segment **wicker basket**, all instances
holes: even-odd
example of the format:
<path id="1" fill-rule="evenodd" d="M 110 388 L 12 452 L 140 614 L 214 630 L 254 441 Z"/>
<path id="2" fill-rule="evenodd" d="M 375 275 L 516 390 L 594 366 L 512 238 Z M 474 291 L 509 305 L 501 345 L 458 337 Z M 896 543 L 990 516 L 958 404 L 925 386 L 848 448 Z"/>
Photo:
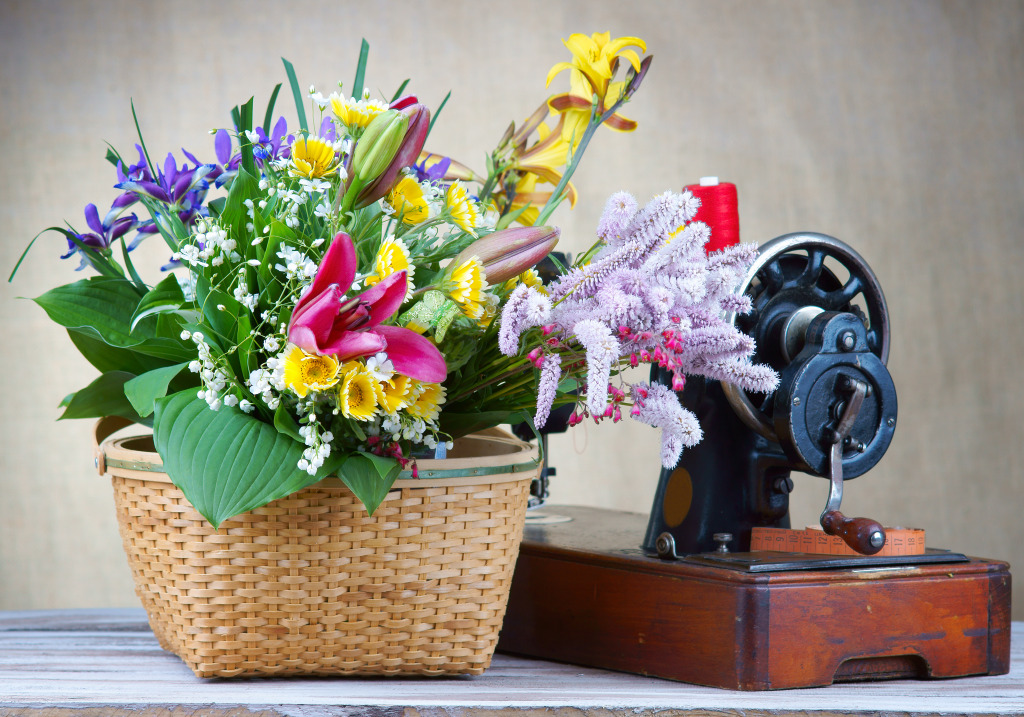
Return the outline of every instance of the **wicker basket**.
<path id="1" fill-rule="evenodd" d="M 139 596 L 161 647 L 178 655 L 199 677 L 372 674 L 480 674 L 488 667 L 502 622 L 523 528 L 530 482 L 539 469 L 537 448 L 498 430 L 461 438 L 447 460 L 419 460 L 419 479 L 400 479 L 371 518 L 342 481 L 331 477 L 288 497 L 224 522 L 216 531 L 194 509 L 164 473 L 149 436 L 107 439 L 124 421 L 104 418 L 96 425 L 97 469 L 111 475 L 120 532 Z"/>

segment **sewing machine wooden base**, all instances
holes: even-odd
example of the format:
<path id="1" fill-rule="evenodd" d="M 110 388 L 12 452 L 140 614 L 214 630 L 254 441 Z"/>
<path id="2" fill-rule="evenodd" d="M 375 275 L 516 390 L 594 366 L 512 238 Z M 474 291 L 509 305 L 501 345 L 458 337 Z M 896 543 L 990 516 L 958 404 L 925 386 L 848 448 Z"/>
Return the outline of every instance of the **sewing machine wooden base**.
<path id="1" fill-rule="evenodd" d="M 527 526 L 498 649 L 505 652 L 731 689 L 756 690 L 818 686 L 840 681 L 917 677 L 932 678 L 1003 674 L 1009 670 L 1011 580 L 1007 563 L 968 558 L 961 562 L 890 566 L 870 563 L 856 567 L 808 568 L 761 572 L 748 568 L 777 554 L 731 554 L 749 569 L 730 568 L 696 557 L 671 562 L 645 556 L 640 548 L 647 516 L 589 508 L 556 506 L 543 508 L 542 514 L 572 517 L 571 522 Z"/>

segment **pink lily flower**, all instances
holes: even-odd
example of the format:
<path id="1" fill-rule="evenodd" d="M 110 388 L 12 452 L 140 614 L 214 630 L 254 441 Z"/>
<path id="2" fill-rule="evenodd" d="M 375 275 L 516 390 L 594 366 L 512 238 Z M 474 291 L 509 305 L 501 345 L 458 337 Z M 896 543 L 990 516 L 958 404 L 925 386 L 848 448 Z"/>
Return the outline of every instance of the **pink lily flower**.
<path id="1" fill-rule="evenodd" d="M 336 356 L 340 362 L 385 351 L 397 372 L 423 382 L 442 382 L 448 373 L 444 359 L 434 344 L 414 331 L 400 327 L 380 325 L 397 311 L 405 298 L 407 280 L 405 271 L 395 273 L 355 297 L 344 297 L 356 277 L 357 260 L 353 242 L 347 234 L 339 232 L 325 254 L 312 284 L 298 301 L 289 322 L 288 338 L 290 342 L 311 353 Z"/>

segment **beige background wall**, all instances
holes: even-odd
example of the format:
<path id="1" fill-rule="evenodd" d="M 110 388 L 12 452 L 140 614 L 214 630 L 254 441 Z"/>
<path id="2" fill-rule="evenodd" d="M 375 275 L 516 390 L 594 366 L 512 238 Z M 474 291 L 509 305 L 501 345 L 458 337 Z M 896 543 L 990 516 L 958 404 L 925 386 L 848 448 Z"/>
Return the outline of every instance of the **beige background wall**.
<path id="1" fill-rule="evenodd" d="M 104 210 L 115 195 L 104 140 L 128 153 L 135 142 L 129 102 L 134 100 L 151 152 L 160 157 L 184 147 L 204 158 L 214 156 L 207 129 L 229 124 L 228 107 L 255 94 L 259 117 L 273 84 L 285 80 L 279 57 L 291 59 L 301 81 L 329 92 L 339 78 L 350 84 L 361 36 L 370 42 L 369 86 L 389 95 L 403 78 L 431 106 L 454 90 L 429 144 L 476 167 L 510 121 L 523 119 L 545 96 L 544 79 L 550 66 L 569 57 L 559 40 L 576 31 L 641 36 L 656 58 L 646 83 L 626 113 L 641 123 L 636 134 L 599 134 L 577 177 L 580 205 L 555 214 L 570 251 L 587 246 L 607 194 L 625 188 L 642 200 L 713 173 L 739 185 L 743 238 L 759 242 L 796 230 L 825 231 L 853 245 L 872 264 L 886 292 L 894 330 L 890 367 L 899 391 L 900 423 L 892 448 L 874 471 L 847 486 L 845 512 L 928 529 L 930 544 L 1017 563 L 1024 539 L 1021 511 L 1024 405 L 1021 376 L 1024 251 L 1024 8 L 1021 2 L 654 2 L 522 0 L 515 2 L 20 2 L 0 2 L 0 228 L 0 267 L 5 275 L 36 231 L 67 220 L 82 229 L 82 209 L 90 200 Z M 109 485 L 92 470 L 87 422 L 54 422 L 61 397 L 91 381 L 92 370 L 34 304 L 17 299 L 75 279 L 72 263 L 58 261 L 64 239 L 49 234 L 39 241 L 12 285 L 0 285 L 2 368 L 0 372 L 0 609 L 136 605 L 117 535 Z M 648 511 L 656 482 L 658 434 L 651 428 L 626 424 L 579 428 L 553 441 L 553 501 Z M 814 522 L 826 498 L 825 481 L 800 476 L 792 510 L 796 525 Z M 155 265 L 166 258 L 156 239 L 143 251 Z M 1020 590 L 1013 615 L 1024 620 Z"/>

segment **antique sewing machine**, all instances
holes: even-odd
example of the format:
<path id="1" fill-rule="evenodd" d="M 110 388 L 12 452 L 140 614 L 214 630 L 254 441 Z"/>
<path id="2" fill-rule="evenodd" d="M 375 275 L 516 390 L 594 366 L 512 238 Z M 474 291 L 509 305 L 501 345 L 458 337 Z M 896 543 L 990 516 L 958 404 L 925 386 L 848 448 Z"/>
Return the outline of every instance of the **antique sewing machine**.
<path id="1" fill-rule="evenodd" d="M 886 528 L 871 518 L 847 517 L 840 510 L 845 482 L 872 469 L 888 449 L 897 425 L 896 389 L 886 366 L 890 342 L 889 316 L 881 287 L 867 263 L 845 243 L 820 233 L 785 234 L 765 244 L 739 290 L 752 296 L 753 312 L 729 320 L 757 341 L 756 361 L 772 365 L 780 374 L 780 387 L 771 395 L 753 395 L 716 381 L 688 379 L 680 400 L 698 415 L 706 437 L 696 448 L 686 450 L 676 468 L 662 470 L 650 516 L 581 507 L 546 507 L 526 530 L 498 649 L 508 652 L 719 687 L 758 690 L 823 685 L 842 680 L 1003 674 L 1009 670 L 1010 580 L 1008 565 L 925 546 L 923 531 Z M 788 510 L 793 470 L 823 477 L 829 482 L 820 529 L 791 530 Z"/>

